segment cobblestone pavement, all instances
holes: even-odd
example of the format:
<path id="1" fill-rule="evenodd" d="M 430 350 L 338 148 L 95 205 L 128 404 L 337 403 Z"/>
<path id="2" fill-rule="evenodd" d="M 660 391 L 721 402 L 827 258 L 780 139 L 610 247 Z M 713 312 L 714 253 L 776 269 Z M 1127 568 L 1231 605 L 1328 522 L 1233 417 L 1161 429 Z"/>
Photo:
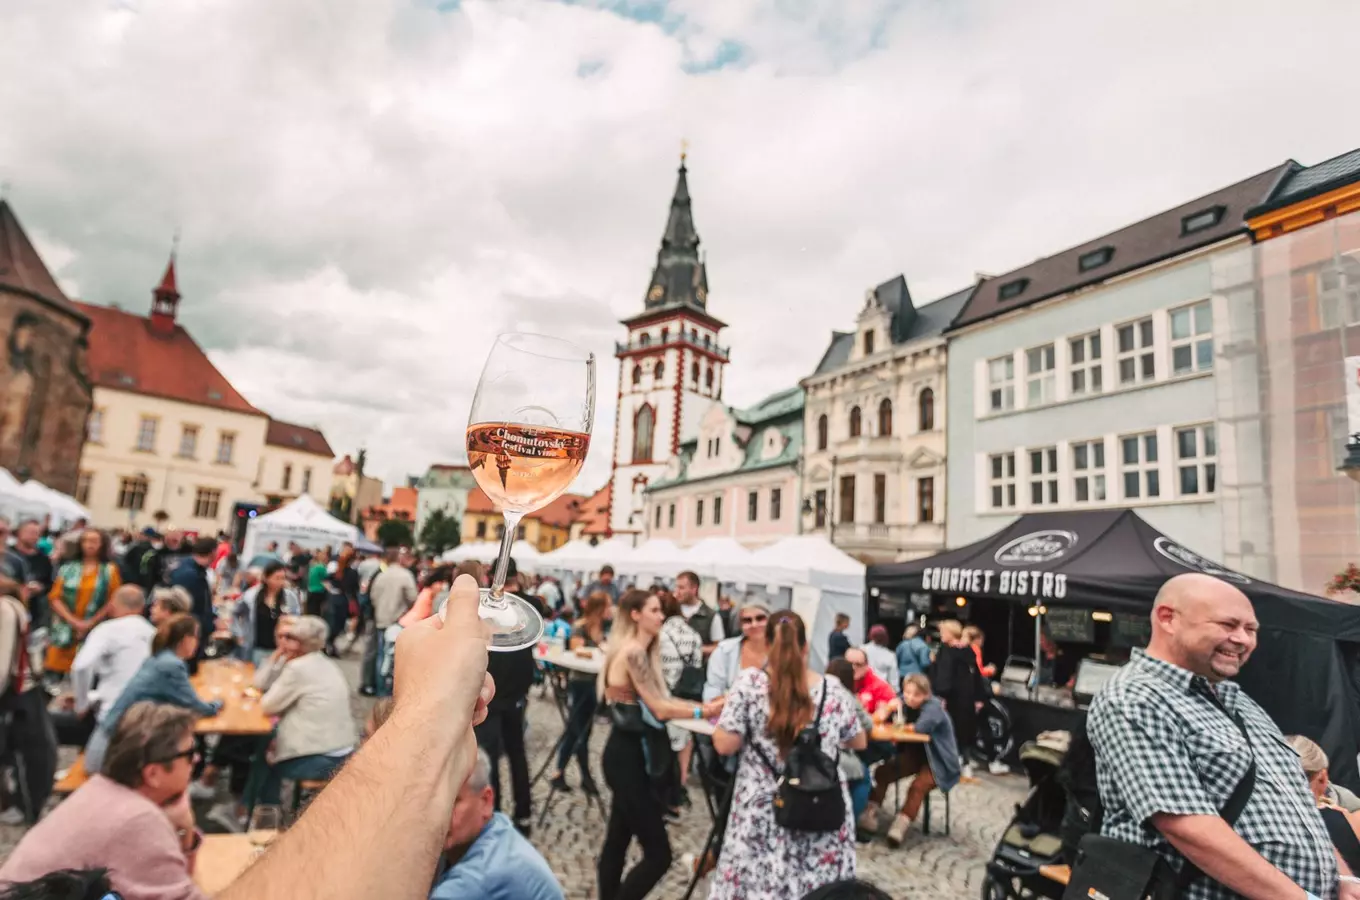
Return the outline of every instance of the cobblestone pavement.
<path id="1" fill-rule="evenodd" d="M 976 783 L 960 784 L 952 798 L 952 835 L 943 836 L 943 803 L 935 803 L 931 836 L 924 835 L 917 824 L 902 847 L 893 851 L 880 841 L 858 847 L 858 874 L 901 900 L 952 900 L 979 897 L 983 867 L 1026 786 L 1022 777 L 996 778 L 982 774 Z M 563 884 L 568 900 L 593 900 L 595 896 L 595 864 L 604 833 L 604 815 L 594 806 L 588 807 L 580 790 L 555 795 L 551 812 L 541 828 L 536 827 L 531 837 Z M 658 900 L 680 900 L 689 882 L 681 858 L 701 851 L 710 823 L 700 786 L 691 785 L 692 804 L 670 834 L 676 861 L 653 896 Z M 536 773 L 560 734 L 562 725 L 554 703 L 535 688 L 531 695 L 527 744 L 531 773 Z M 593 774 L 604 788 L 599 760 L 608 727 L 596 727 L 590 744 Z M 0 858 L 7 856 L 23 834 L 24 828 L 0 825 Z M 539 814 L 549 793 L 546 776 L 533 789 L 534 814 Z M 373 701 L 356 696 L 352 705 L 357 725 L 362 723 Z M 352 685 L 358 682 L 358 652 L 341 661 Z M 76 753 L 73 748 L 62 748 L 61 765 L 69 765 Z M 574 785 L 578 776 L 574 761 L 568 768 L 568 782 Z M 693 896 L 707 897 L 706 887 L 702 883 Z M 502 784 L 509 785 L 508 771 L 502 771 Z M 634 846 L 629 864 L 638 856 Z"/>

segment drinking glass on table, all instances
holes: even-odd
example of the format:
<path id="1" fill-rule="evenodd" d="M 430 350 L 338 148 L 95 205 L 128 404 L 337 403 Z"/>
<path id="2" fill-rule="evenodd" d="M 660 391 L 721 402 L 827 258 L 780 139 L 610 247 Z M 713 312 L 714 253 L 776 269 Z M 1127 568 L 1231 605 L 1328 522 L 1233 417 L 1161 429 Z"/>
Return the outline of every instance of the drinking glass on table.
<path id="1" fill-rule="evenodd" d="M 521 518 L 562 495 L 580 471 L 588 452 L 595 400 L 595 355 L 561 339 L 526 333 L 499 334 L 485 363 L 472 405 L 466 437 L 469 465 L 479 486 L 502 511 L 505 523 L 501 545 L 490 588 L 481 588 L 479 614 L 490 626 L 490 650 L 515 651 L 537 642 L 544 625 L 534 605 L 505 589 L 509 561 Z"/>
<path id="2" fill-rule="evenodd" d="M 247 831 L 247 838 L 254 847 L 257 855 L 262 853 L 274 839 L 282 827 L 283 818 L 281 807 L 277 805 L 261 804 L 254 807 L 251 814 Z"/>

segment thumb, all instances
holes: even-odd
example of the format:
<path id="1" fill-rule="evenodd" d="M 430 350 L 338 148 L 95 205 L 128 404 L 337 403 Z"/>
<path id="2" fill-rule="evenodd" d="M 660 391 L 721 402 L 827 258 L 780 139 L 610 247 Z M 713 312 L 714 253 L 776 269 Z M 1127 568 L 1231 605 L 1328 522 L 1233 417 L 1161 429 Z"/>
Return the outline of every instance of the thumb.
<path id="1" fill-rule="evenodd" d="M 483 627 L 478 611 L 479 597 L 479 588 L 477 582 L 471 575 L 462 574 L 454 582 L 443 610 L 443 626 L 465 634 L 480 633 Z"/>

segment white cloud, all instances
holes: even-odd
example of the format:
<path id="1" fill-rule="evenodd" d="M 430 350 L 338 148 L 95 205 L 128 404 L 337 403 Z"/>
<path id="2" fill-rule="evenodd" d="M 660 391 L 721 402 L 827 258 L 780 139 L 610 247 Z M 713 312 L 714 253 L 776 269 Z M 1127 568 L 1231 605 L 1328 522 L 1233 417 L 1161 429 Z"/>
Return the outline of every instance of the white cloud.
<path id="1" fill-rule="evenodd" d="M 462 430 L 479 366 L 497 330 L 535 326 L 586 343 L 602 360 L 595 448 L 582 487 L 597 485 L 609 471 L 619 319 L 640 309 L 670 195 L 679 140 L 688 137 L 697 223 L 708 254 L 712 312 L 731 323 L 727 400 L 743 404 L 795 381 L 817 363 L 830 329 L 849 325 L 866 287 L 902 270 L 920 301 L 966 285 L 977 270 L 1000 272 L 1293 157 L 1311 163 L 1352 147 L 1350 64 L 1335 39 L 1360 27 L 1360 6 L 1343 0 L 1201 2 L 799 0 L 586 0 L 464 0 L 446 11 L 400 0 L 143 0 L 137 4 L 71 1 L 0 7 L 0 173 L 17 211 L 83 299 L 135 308 L 148 299 L 178 225 L 183 319 L 244 394 L 271 413 L 322 425 L 339 453 L 367 444 L 374 469 L 391 480 L 461 454 Z"/>

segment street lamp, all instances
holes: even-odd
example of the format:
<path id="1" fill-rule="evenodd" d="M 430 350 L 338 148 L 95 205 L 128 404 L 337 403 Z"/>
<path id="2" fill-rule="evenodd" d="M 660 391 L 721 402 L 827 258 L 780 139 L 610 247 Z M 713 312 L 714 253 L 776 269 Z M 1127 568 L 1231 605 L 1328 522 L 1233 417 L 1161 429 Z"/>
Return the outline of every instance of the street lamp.
<path id="1" fill-rule="evenodd" d="M 1353 481 L 1360 483 L 1360 432 L 1348 435 L 1346 447 L 1346 456 L 1340 469 Z"/>

